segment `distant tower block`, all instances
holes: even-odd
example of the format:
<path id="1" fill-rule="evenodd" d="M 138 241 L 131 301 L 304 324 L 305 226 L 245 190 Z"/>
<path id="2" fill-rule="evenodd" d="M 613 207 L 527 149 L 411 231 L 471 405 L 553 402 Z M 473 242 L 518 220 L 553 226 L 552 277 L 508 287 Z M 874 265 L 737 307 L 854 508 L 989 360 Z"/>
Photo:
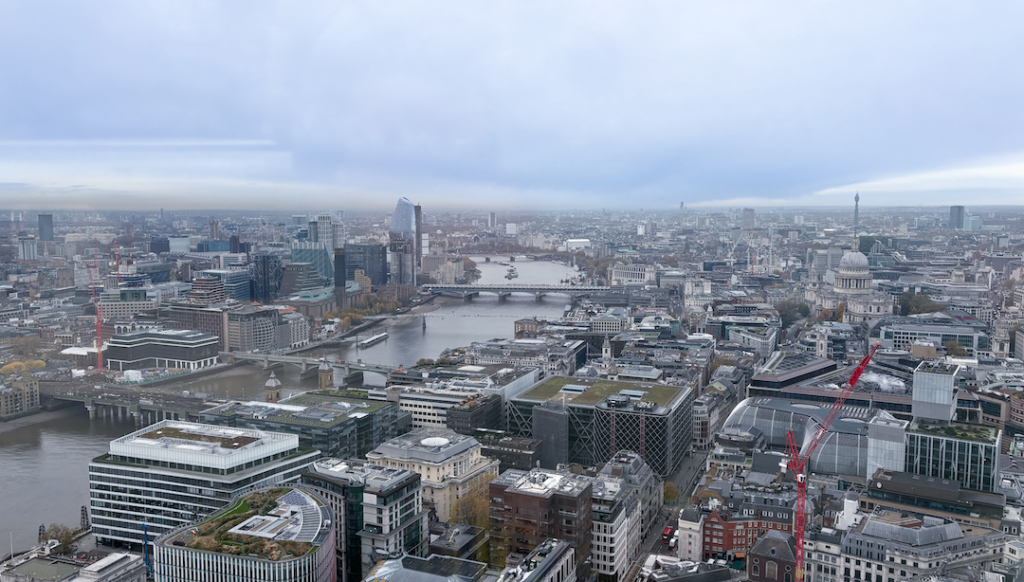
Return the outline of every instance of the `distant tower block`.
<path id="1" fill-rule="evenodd" d="M 854 219 L 853 223 L 855 231 L 859 225 L 859 191 L 855 196 L 855 202 Z M 855 252 L 859 249 L 854 249 Z M 856 232 L 854 234 L 856 237 Z"/>
<path id="2" fill-rule="evenodd" d="M 333 368 L 324 360 L 320 366 L 318 372 L 318 388 L 321 390 L 334 390 Z"/>
<path id="3" fill-rule="evenodd" d="M 265 385 L 265 401 L 269 403 L 276 403 L 280 401 L 282 393 L 281 386 L 281 382 L 277 379 L 275 374 L 272 371 L 270 377 Z"/>

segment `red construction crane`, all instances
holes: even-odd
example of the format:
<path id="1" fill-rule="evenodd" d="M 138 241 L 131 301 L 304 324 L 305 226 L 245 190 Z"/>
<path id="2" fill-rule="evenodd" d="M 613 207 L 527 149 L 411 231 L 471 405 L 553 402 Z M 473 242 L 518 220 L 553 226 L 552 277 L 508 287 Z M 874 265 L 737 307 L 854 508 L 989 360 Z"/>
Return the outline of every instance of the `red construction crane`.
<path id="1" fill-rule="evenodd" d="M 787 467 L 794 476 L 797 484 L 797 502 L 794 514 L 794 530 L 796 546 L 796 573 L 795 582 L 803 582 L 804 574 L 804 548 L 805 526 L 806 484 L 806 468 L 811 456 L 835 419 L 839 414 L 847 398 L 852 391 L 878 347 L 876 344 L 857 366 L 848 382 L 843 388 L 840 395 L 833 404 L 824 422 L 820 424 L 802 455 L 791 430 L 787 432 L 788 453 L 789 459 Z"/>

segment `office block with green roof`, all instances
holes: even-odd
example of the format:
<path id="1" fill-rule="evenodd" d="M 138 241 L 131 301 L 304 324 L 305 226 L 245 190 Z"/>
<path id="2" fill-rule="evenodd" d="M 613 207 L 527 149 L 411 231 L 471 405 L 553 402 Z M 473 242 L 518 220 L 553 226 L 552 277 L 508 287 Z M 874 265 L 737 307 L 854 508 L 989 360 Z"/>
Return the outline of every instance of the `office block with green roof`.
<path id="1" fill-rule="evenodd" d="M 541 467 L 554 468 L 559 463 L 578 463 L 586 467 L 607 462 L 619 449 L 637 452 L 658 474 L 667 475 L 677 471 L 692 439 L 692 406 L 694 395 L 693 387 L 634 382 L 626 382 L 554 376 L 543 380 L 509 402 L 508 413 L 509 433 L 518 436 L 544 440 Z"/>
<path id="2" fill-rule="evenodd" d="M 202 422 L 225 426 L 245 427 L 297 435 L 302 445 L 318 449 L 326 456 L 345 458 L 361 457 L 395 435 L 398 408 L 395 402 L 373 401 L 339 396 L 327 391 L 301 394 L 276 403 L 254 401 L 246 402 L 230 402 L 201 412 Z"/>

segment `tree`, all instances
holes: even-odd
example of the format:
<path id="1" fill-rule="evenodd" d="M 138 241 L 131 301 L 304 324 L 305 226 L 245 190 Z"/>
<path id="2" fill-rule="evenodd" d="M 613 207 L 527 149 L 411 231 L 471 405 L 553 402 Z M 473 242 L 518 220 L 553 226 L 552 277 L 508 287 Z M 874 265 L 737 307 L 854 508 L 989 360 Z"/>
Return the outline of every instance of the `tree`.
<path id="1" fill-rule="evenodd" d="M 11 342 L 12 348 L 15 353 L 20 356 L 34 356 L 38 353 L 41 343 L 40 337 L 34 335 L 17 338 Z"/>
<path id="2" fill-rule="evenodd" d="M 664 499 L 665 503 L 673 504 L 679 499 L 680 493 L 679 489 L 674 483 L 670 481 L 666 481 L 664 484 Z"/>
<path id="3" fill-rule="evenodd" d="M 57 541 L 59 544 L 55 551 L 60 554 L 67 554 L 74 553 L 76 548 L 75 537 L 76 532 L 71 527 L 61 524 L 51 524 L 43 533 L 43 541 L 52 539 Z"/>
<path id="4" fill-rule="evenodd" d="M 933 302 L 928 296 L 917 294 L 912 291 L 906 291 L 900 295 L 900 314 L 903 316 L 943 311 L 944 306 Z"/>
<path id="5" fill-rule="evenodd" d="M 967 350 L 959 342 L 955 340 L 951 340 L 944 343 L 944 347 L 948 355 L 953 356 L 967 356 L 968 354 Z"/>
<path id="6" fill-rule="evenodd" d="M 470 494 L 462 497 L 453 504 L 450 522 L 453 524 L 460 523 L 482 528 L 489 528 L 490 510 L 489 501 L 486 495 L 476 494 Z"/>
<path id="7" fill-rule="evenodd" d="M 809 316 L 810 312 L 810 308 L 806 303 L 795 301 L 791 301 L 787 300 L 779 303 L 776 307 L 781 319 L 783 329 L 787 328 L 799 319 Z"/>

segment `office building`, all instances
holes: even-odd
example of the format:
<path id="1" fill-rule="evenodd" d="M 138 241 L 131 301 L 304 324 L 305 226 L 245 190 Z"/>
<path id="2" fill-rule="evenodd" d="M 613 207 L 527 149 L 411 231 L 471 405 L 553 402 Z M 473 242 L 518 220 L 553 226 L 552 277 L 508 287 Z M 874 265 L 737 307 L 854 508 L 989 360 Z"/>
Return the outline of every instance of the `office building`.
<path id="1" fill-rule="evenodd" d="M 498 461 L 481 456 L 481 444 L 470 436 L 459 434 L 445 428 L 420 428 L 385 442 L 366 455 L 367 460 L 384 466 L 411 469 L 423 477 L 423 501 L 425 506 L 434 510 L 439 520 L 449 522 L 454 504 L 460 499 L 468 495 L 483 495 L 486 491 L 486 483 L 491 476 L 497 475 Z"/>
<path id="2" fill-rule="evenodd" d="M 284 272 L 281 256 L 266 254 L 258 254 L 253 257 L 252 290 L 252 299 L 261 303 L 271 303 L 276 300 L 280 291 Z"/>
<path id="3" fill-rule="evenodd" d="M 185 369 L 191 371 L 215 365 L 218 361 L 220 339 L 214 335 L 196 330 L 179 330 L 154 328 L 114 335 L 105 342 L 104 361 L 107 369 L 120 371 L 153 368 Z"/>
<path id="4" fill-rule="evenodd" d="M 337 582 L 357 582 L 368 578 L 371 571 L 378 561 L 396 553 L 425 557 L 428 538 L 428 516 L 422 505 L 421 476 L 412 470 L 385 467 L 361 460 L 346 460 L 335 458 L 324 458 L 315 463 L 301 476 L 302 483 L 324 498 L 333 511 L 337 525 L 336 538 Z"/>
<path id="5" fill-rule="evenodd" d="M 199 523 L 177 528 L 161 538 L 154 547 L 155 581 L 160 582 L 299 582 L 336 582 L 335 538 L 338 521 L 318 494 L 292 486 L 261 489 L 248 493 L 223 510 Z"/>
<path id="6" fill-rule="evenodd" d="M 964 229 L 964 222 L 965 212 L 964 206 L 956 205 L 950 207 L 949 229 Z"/>
<path id="7" fill-rule="evenodd" d="M 473 342 L 465 351 L 466 363 L 476 366 L 496 364 L 536 368 L 548 374 L 572 375 L 586 363 L 587 343 L 582 340 L 569 340 L 558 342 L 548 342 L 536 340 L 493 340 L 485 342 Z"/>
<path id="8" fill-rule="evenodd" d="M 277 309 L 270 307 L 258 307 L 251 305 L 247 305 L 228 311 L 225 326 L 225 351 L 256 352 L 268 352 L 288 346 L 290 342 L 290 332 L 287 328 L 287 323 L 282 320 Z"/>
<path id="9" fill-rule="evenodd" d="M 994 491 L 999 479 L 999 454 L 1003 430 L 993 427 L 916 419 L 907 429 L 907 439 L 905 465 L 904 471 L 922 476 L 939 478 L 957 482 L 964 488 L 988 492 Z"/>
<path id="10" fill-rule="evenodd" d="M 663 506 L 663 481 L 643 459 L 639 454 L 628 450 L 623 450 L 617 452 L 612 458 L 602 466 L 597 477 L 604 479 L 614 479 L 617 483 L 617 488 L 636 492 L 639 505 L 639 523 L 631 527 L 638 527 L 640 536 L 645 537 L 652 533 L 651 529 Z"/>
<path id="11" fill-rule="evenodd" d="M 143 525 L 148 526 L 149 539 L 153 540 L 174 528 L 189 524 L 228 505 L 242 490 L 297 481 L 301 471 L 320 455 L 318 451 L 300 447 L 298 436 L 165 420 L 111 441 L 108 453 L 94 459 L 89 464 L 90 496 L 90 518 L 97 540 L 104 543 L 119 542 L 137 547 L 143 540 Z"/>
<path id="12" fill-rule="evenodd" d="M 394 213 L 389 231 L 389 248 L 390 282 L 400 285 L 416 285 L 416 268 L 419 262 L 418 251 L 420 243 L 417 239 L 417 225 L 415 205 L 405 197 L 399 199 Z"/>
<path id="13" fill-rule="evenodd" d="M 576 551 L 572 545 L 566 541 L 554 538 L 549 538 L 541 543 L 531 552 L 514 565 L 510 565 L 500 575 L 497 582 L 576 582 L 577 578 L 576 571 L 577 560 Z"/>
<path id="14" fill-rule="evenodd" d="M 97 303 L 98 315 L 104 320 L 127 320 L 132 318 L 137 314 L 143 311 L 148 311 L 156 309 L 159 303 L 155 298 L 151 298 L 145 288 L 113 288 L 102 292 Z"/>
<path id="15" fill-rule="evenodd" d="M 625 574 L 639 553 L 642 528 L 640 522 L 640 502 L 637 490 L 623 487 L 620 478 L 607 474 L 600 474 L 592 478 L 592 519 L 593 527 L 591 548 L 592 568 L 599 582 L 618 582 L 624 579 Z"/>
<path id="16" fill-rule="evenodd" d="M 54 241 L 53 218 L 53 214 L 38 214 L 38 240 L 47 242 Z"/>
<path id="17" fill-rule="evenodd" d="M 343 309 L 347 307 L 346 294 L 346 255 L 344 247 L 339 247 L 334 250 L 334 288 L 335 302 L 339 309 Z"/>
<path id="18" fill-rule="evenodd" d="M 230 402 L 203 411 L 200 415 L 201 422 L 215 425 L 271 431 L 297 435 L 302 446 L 318 449 L 325 455 L 340 458 L 353 458 L 362 456 L 395 435 L 397 407 L 393 402 L 379 402 L 340 397 L 322 393 L 303 393 L 279 402 Z"/>
<path id="19" fill-rule="evenodd" d="M 192 288 L 189 295 L 189 299 L 199 304 L 208 305 L 212 305 L 224 303 L 227 297 L 224 291 L 224 284 L 221 279 L 214 277 L 198 277 L 192 281 Z"/>
<path id="20" fill-rule="evenodd" d="M 422 207 L 417 203 L 414 207 L 414 225 L 415 255 L 415 264 L 418 269 L 421 265 L 421 261 L 427 247 L 426 240 L 427 234 L 422 231 Z"/>
<path id="21" fill-rule="evenodd" d="M 227 310 L 220 306 L 188 301 L 174 301 L 169 304 L 167 327 L 172 329 L 191 330 L 198 330 L 219 337 L 221 350 L 226 349 L 226 334 Z"/>
<path id="22" fill-rule="evenodd" d="M 198 277 L 208 278 L 212 277 L 221 280 L 224 286 L 224 292 L 227 299 L 232 299 L 241 302 L 248 302 L 252 300 L 252 277 L 250 273 L 247 269 L 208 269 L 198 272 Z"/>
<path id="23" fill-rule="evenodd" d="M 374 286 L 386 285 L 388 281 L 387 245 L 374 243 L 366 243 L 360 244 L 348 243 L 344 246 L 346 258 L 347 280 L 354 280 L 356 270 L 362 270 Z"/>
<path id="24" fill-rule="evenodd" d="M 156 254 L 170 252 L 170 245 L 168 237 L 158 236 L 152 236 L 149 242 L 149 251 Z"/>
<path id="25" fill-rule="evenodd" d="M 958 522 L 964 525 L 978 525 L 1001 530 L 1006 504 L 1006 496 L 1001 493 L 992 493 L 965 489 L 958 482 L 934 477 L 924 477 L 900 471 L 878 469 L 860 494 L 859 507 L 862 512 L 872 512 L 878 507 L 929 515 Z"/>
<path id="26" fill-rule="evenodd" d="M 287 297 L 298 293 L 319 290 L 324 287 L 313 263 L 288 263 L 284 268 L 279 295 L 281 297 Z"/>
<path id="27" fill-rule="evenodd" d="M 332 254 L 333 247 L 328 248 L 324 242 L 293 242 L 291 246 L 291 260 L 296 263 L 309 263 L 313 264 L 322 282 L 322 286 L 331 286 L 335 280 L 334 267 L 334 260 Z"/>
<path id="28" fill-rule="evenodd" d="M 394 554 L 387 560 L 380 563 L 373 569 L 371 577 L 367 578 L 367 582 L 455 582 L 497 582 L 497 577 L 492 573 L 487 564 L 470 560 L 443 555 L 431 555 L 426 558 L 407 555 Z"/>
<path id="29" fill-rule="evenodd" d="M 190 252 L 191 248 L 190 236 L 171 236 L 168 237 L 170 252 L 184 254 Z"/>
<path id="30" fill-rule="evenodd" d="M 471 434 L 481 443 L 481 454 L 486 457 L 499 460 L 499 473 L 509 469 L 515 469 L 527 471 L 540 466 L 540 455 L 543 445 L 543 441 L 528 438 L 505 436 L 504 430 L 478 429 Z"/>
<path id="31" fill-rule="evenodd" d="M 974 566 L 981 570 L 990 570 L 992 564 L 1000 561 L 1005 537 L 1001 532 L 980 526 L 967 526 L 948 520 L 927 516 L 921 517 L 890 511 L 876 511 L 852 528 L 842 539 L 841 562 L 843 577 L 852 580 L 882 579 L 886 582 L 897 582 L 913 579 L 925 579 L 951 570 Z M 811 582 L 823 579 L 815 577 Z"/>
<path id="32" fill-rule="evenodd" d="M 508 408 L 508 430 L 511 435 L 540 439 L 545 443 L 541 458 L 541 467 L 553 468 L 562 463 L 578 463 L 584 466 L 593 466 L 609 460 L 619 450 L 626 449 L 638 452 L 658 475 L 668 475 L 677 471 L 689 449 L 692 437 L 692 407 L 694 392 L 691 387 L 608 381 L 554 376 L 542 381 L 521 395 L 511 399 Z"/>
<path id="33" fill-rule="evenodd" d="M 581 577 L 589 576 L 593 530 L 592 507 L 592 478 L 561 471 L 534 469 L 528 472 L 508 470 L 489 483 L 491 530 L 491 561 L 502 556 L 511 557 L 515 554 L 527 556 L 548 538 L 560 539 L 576 549 L 576 567 Z"/>
<path id="34" fill-rule="evenodd" d="M 928 419 L 947 422 L 953 419 L 956 411 L 956 390 L 958 383 L 959 366 L 940 362 L 925 361 L 920 363 L 914 372 L 912 397 L 913 401 L 913 417 L 923 419 Z"/>

